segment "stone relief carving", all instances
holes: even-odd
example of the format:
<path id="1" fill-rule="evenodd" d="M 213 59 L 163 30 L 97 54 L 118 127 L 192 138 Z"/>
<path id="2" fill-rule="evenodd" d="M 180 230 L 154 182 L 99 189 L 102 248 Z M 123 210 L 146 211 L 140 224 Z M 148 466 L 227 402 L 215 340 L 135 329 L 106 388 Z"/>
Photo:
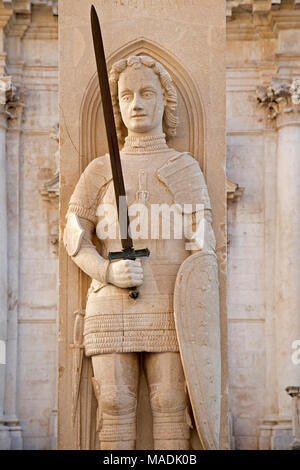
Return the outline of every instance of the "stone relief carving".
<path id="1" fill-rule="evenodd" d="M 52 7 L 53 11 L 53 13 L 56 17 L 58 14 L 58 0 L 3 0 L 3 5 L 7 8 L 13 9 L 16 13 L 22 14 L 26 14 L 30 13 L 31 9 L 31 5 L 46 5 Z"/>
<path id="2" fill-rule="evenodd" d="M 142 261 L 125 260 L 109 262 L 108 252 L 120 250 L 120 241 L 117 236 L 118 229 L 111 173 L 108 155 L 94 159 L 82 174 L 69 203 L 64 241 L 68 253 L 74 261 L 92 280 L 87 299 L 86 312 L 79 310 L 76 314 L 73 346 L 74 350 L 73 371 L 73 411 L 75 419 L 83 354 L 91 358 L 94 376 L 92 382 L 98 403 L 97 426 L 101 449 L 134 449 L 136 441 L 136 417 L 139 370 L 142 362 L 146 375 L 152 412 L 154 449 L 189 449 L 192 423 L 189 408 L 191 402 L 195 425 L 203 447 L 209 449 L 219 448 L 221 377 L 218 277 L 211 209 L 207 188 L 198 162 L 188 152 L 178 152 L 167 145 L 166 136 L 174 135 L 177 123 L 176 110 L 176 92 L 170 76 L 160 63 L 147 56 L 132 56 L 114 64 L 110 73 L 112 96 L 120 139 L 126 139 L 121 154 L 130 215 L 134 215 L 134 205 L 139 202 L 139 215 L 134 240 L 136 250 L 147 245 L 151 253 L 150 258 Z M 151 209 L 158 204 L 176 208 L 185 221 L 186 233 L 177 239 L 173 230 L 165 239 L 163 232 L 152 238 Z M 136 301 L 128 298 L 128 288 L 139 286 L 140 296 Z M 170 222 L 170 215 L 162 214 L 153 225 Z M 141 221 L 144 220 L 145 238 L 139 238 Z M 94 238 L 101 240 L 101 250 Z"/>
<path id="3" fill-rule="evenodd" d="M 254 14 L 263 15 L 267 15 L 272 9 L 277 10 L 282 7 L 284 8 L 288 6 L 288 8 L 299 7 L 299 0 L 263 0 L 226 0 L 226 14 L 227 18 L 232 18 L 234 11 L 239 10 L 243 12 L 250 12 Z"/>
<path id="4" fill-rule="evenodd" d="M 39 5 L 43 4 L 52 8 L 53 14 L 54 16 L 58 16 L 58 0 L 31 0 L 31 4 L 37 4 Z"/>
<path id="5" fill-rule="evenodd" d="M 41 186 L 39 191 L 41 196 L 43 200 L 51 204 L 55 210 L 54 215 L 49 216 L 49 240 L 53 248 L 53 253 L 58 254 L 59 227 L 58 212 L 59 190 L 59 150 L 57 149 L 54 156 L 55 157 L 56 169 L 53 177 L 48 180 Z M 59 128 L 58 123 L 53 127 L 53 130 L 50 135 L 50 138 L 55 141 L 58 146 L 59 138 Z"/>
<path id="6" fill-rule="evenodd" d="M 11 112 L 15 105 L 18 100 L 18 97 L 16 93 L 16 87 L 13 85 L 11 77 L 7 76 L 5 76 L 0 78 L 0 97 L 1 113 L 5 113 L 8 119 L 9 118 L 13 118 L 14 114 Z"/>
<path id="7" fill-rule="evenodd" d="M 227 199 L 228 203 L 229 201 L 236 202 L 240 200 L 245 190 L 245 188 L 244 187 L 240 187 L 237 183 L 235 183 L 227 178 L 226 183 Z"/>
<path id="8" fill-rule="evenodd" d="M 179 150 L 185 150 L 187 147 L 197 158 L 201 167 L 205 172 L 206 164 L 205 160 L 206 156 L 204 148 L 204 136 L 205 132 L 204 128 L 203 103 L 200 91 L 198 87 L 192 78 L 181 64 L 175 61 L 173 56 L 164 48 L 152 40 L 141 38 L 130 43 L 118 50 L 115 55 L 116 59 L 133 55 L 149 55 L 162 63 L 169 72 L 177 86 L 178 100 L 180 104 L 180 95 L 184 100 L 185 106 L 181 106 L 181 114 L 183 110 L 186 115 L 180 115 L 180 125 L 184 127 L 184 122 L 188 128 L 186 139 L 187 143 Z M 93 124 L 94 118 L 93 110 L 101 107 L 100 96 L 97 90 L 99 86 L 96 74 L 91 81 L 85 93 L 80 125 L 81 129 L 81 143 L 80 147 L 81 161 L 81 167 L 83 170 L 88 163 L 99 154 L 97 142 L 99 133 Z M 174 138 L 168 137 L 168 142 L 171 146 Z M 176 135 L 176 142 L 178 146 L 178 132 Z"/>
<path id="9" fill-rule="evenodd" d="M 300 103 L 300 79 L 295 79 L 290 87 L 291 98 L 294 105 L 299 105 Z"/>
<path id="10" fill-rule="evenodd" d="M 13 129 L 18 129 L 21 127 L 21 123 L 24 107 L 24 92 L 19 90 L 13 83 L 11 76 L 4 76 L 0 78 L 0 110 L 1 114 L 5 117 L 8 128 Z"/>
<path id="11" fill-rule="evenodd" d="M 294 79 L 290 85 L 279 79 L 274 79 L 269 87 L 263 86 L 258 87 L 256 92 L 258 105 L 268 110 L 268 118 L 273 121 L 281 112 L 286 113 L 293 113 L 298 109 L 294 107 L 300 104 L 300 79 Z"/>

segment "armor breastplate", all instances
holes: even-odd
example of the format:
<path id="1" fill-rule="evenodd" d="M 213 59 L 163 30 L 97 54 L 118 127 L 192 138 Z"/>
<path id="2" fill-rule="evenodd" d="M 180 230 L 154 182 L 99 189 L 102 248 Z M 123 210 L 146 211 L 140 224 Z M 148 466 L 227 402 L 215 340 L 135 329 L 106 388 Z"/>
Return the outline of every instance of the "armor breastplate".
<path id="1" fill-rule="evenodd" d="M 92 283 L 86 309 L 85 330 L 85 347 L 87 355 L 114 352 L 150 351 L 155 352 L 178 351 L 178 344 L 176 335 L 173 311 L 173 298 L 174 286 L 178 269 L 188 254 L 185 248 L 185 239 L 174 239 L 171 226 L 170 239 L 164 240 L 161 233 L 156 233 L 157 239 L 151 239 L 151 219 L 149 215 L 148 224 L 148 239 L 134 239 L 134 248 L 149 248 L 151 253 L 149 258 L 143 259 L 144 280 L 143 284 L 139 289 L 140 294 L 137 301 L 130 299 L 127 290 L 111 285 L 98 287 L 97 281 Z M 147 155 L 122 155 L 122 162 L 129 212 L 135 204 L 144 203 L 149 212 L 153 204 L 165 204 L 170 207 L 173 203 L 173 198 L 165 185 L 158 178 L 156 172 L 161 167 L 174 155 L 174 150 Z M 98 218 L 96 229 L 97 236 L 103 239 L 103 228 L 106 222 L 110 228 L 118 226 L 116 209 L 114 212 Z M 101 255 L 106 258 L 110 251 L 119 251 L 121 247 L 120 239 L 113 240 L 109 238 L 101 241 Z M 112 181 L 107 186 L 100 203 L 115 206 L 115 199 Z M 101 210 L 98 205 L 96 213 L 100 214 Z M 160 215 L 160 225 L 163 217 Z"/>
<path id="2" fill-rule="evenodd" d="M 148 247 L 151 253 L 150 258 L 141 260 L 144 270 L 144 284 L 140 289 L 141 295 L 148 293 L 151 295 L 172 294 L 174 287 L 173 282 L 179 267 L 189 253 L 185 249 L 185 240 L 183 235 L 181 239 L 174 239 L 174 226 L 173 219 L 174 215 L 171 211 L 171 221 L 168 208 L 174 205 L 173 197 L 166 186 L 158 179 L 157 172 L 170 158 L 170 151 L 162 154 L 129 156 L 123 155 L 122 163 L 129 210 L 129 214 L 141 204 L 147 212 L 147 222 L 148 230 L 144 229 L 143 236 L 147 235 L 147 239 L 133 239 L 135 249 Z M 96 225 L 96 232 L 99 238 L 103 238 L 103 226 L 110 226 L 111 233 L 118 233 L 118 223 L 113 184 L 112 180 L 107 186 L 105 193 L 100 204 L 106 204 L 107 208 L 114 207 L 114 211 L 97 218 L 102 221 Z M 101 241 L 101 255 L 107 259 L 109 251 L 117 251 L 121 249 L 120 239 L 113 240 L 108 238 Z M 129 219 L 139 226 L 138 222 L 143 216 L 143 211 L 138 211 Z M 165 210 L 159 211 L 159 207 L 165 203 Z M 181 215 L 178 211 L 176 220 L 181 220 Z M 96 214 L 103 213 L 98 207 Z M 167 280 L 171 274 L 173 281 Z"/>

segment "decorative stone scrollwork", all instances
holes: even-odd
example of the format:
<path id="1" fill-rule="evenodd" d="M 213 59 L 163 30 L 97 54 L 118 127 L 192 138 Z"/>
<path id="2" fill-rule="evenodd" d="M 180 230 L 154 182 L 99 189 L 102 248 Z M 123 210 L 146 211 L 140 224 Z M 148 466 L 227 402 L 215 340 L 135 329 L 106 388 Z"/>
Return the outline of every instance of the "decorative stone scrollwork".
<path id="1" fill-rule="evenodd" d="M 288 113 L 294 112 L 299 110 L 295 106 L 300 105 L 300 79 L 296 78 L 290 85 L 278 79 L 273 80 L 270 86 L 267 87 L 263 86 L 258 87 L 256 93 L 258 105 L 268 110 L 268 118 L 274 121 L 281 112 Z"/>
<path id="2" fill-rule="evenodd" d="M 18 14 L 30 14 L 32 5 L 45 5 L 51 7 L 53 12 L 53 15 L 56 16 L 58 15 L 58 0 L 4 0 L 0 1 L 0 5 L 3 4 L 5 8 L 9 9 L 13 9 L 14 12 Z"/>
<path id="3" fill-rule="evenodd" d="M 0 107 L 1 113 L 5 113 L 6 114 L 8 118 L 12 118 L 13 116 L 10 111 L 10 107 L 11 108 L 13 103 L 17 102 L 16 88 L 13 84 L 10 76 L 4 76 L 0 78 Z"/>
<path id="4" fill-rule="evenodd" d="M 54 16 L 58 16 L 58 0 L 31 0 L 31 4 L 35 4 L 44 5 L 48 6 L 52 8 L 53 14 Z"/>
<path id="5" fill-rule="evenodd" d="M 53 199 L 57 199 L 59 196 L 59 175 L 57 172 L 56 175 L 50 180 L 45 183 L 44 184 L 40 189 L 40 193 L 43 199 L 49 201 Z"/>
<path id="6" fill-rule="evenodd" d="M 11 77 L 7 76 L 2 76 L 0 79 L 0 114 L 5 121 L 5 127 L 12 129 L 20 129 L 22 117 L 24 106 L 23 102 L 24 100 L 24 92 L 19 93 L 19 90 L 13 85 Z"/>
<path id="7" fill-rule="evenodd" d="M 231 18 L 234 11 L 249 12 L 253 14 L 264 15 L 268 14 L 273 10 L 275 11 L 281 8 L 299 8 L 300 2 L 299 0 L 226 0 L 226 14 L 227 18 Z"/>
<path id="8" fill-rule="evenodd" d="M 236 183 L 235 183 L 227 178 L 226 183 L 227 201 L 230 202 L 228 201 L 236 202 L 240 200 L 244 192 L 245 188 L 241 187 Z"/>
<path id="9" fill-rule="evenodd" d="M 47 0 L 47 5 L 52 7 L 53 14 L 54 16 L 58 16 L 58 0 Z"/>
<path id="10" fill-rule="evenodd" d="M 294 105 L 300 105 L 300 79 L 295 79 L 292 84 L 290 88 L 291 98 Z"/>

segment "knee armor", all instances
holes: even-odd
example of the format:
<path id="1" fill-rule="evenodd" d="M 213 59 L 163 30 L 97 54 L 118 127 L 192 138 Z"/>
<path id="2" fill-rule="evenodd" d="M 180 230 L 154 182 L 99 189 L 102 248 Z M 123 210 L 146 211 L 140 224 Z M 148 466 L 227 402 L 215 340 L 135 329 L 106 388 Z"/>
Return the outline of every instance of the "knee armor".
<path id="1" fill-rule="evenodd" d="M 153 416 L 153 434 L 155 440 L 188 440 L 190 435 L 189 422 L 187 410 L 187 393 L 183 384 L 172 387 L 171 389 L 162 384 L 154 384 L 150 386 L 150 399 Z"/>
<path id="2" fill-rule="evenodd" d="M 136 413 L 137 397 L 135 392 L 131 387 L 124 385 L 119 386 L 113 385 L 100 385 L 94 377 L 93 379 L 93 384 L 98 403 L 98 428 L 100 441 L 125 441 L 136 440 Z"/>

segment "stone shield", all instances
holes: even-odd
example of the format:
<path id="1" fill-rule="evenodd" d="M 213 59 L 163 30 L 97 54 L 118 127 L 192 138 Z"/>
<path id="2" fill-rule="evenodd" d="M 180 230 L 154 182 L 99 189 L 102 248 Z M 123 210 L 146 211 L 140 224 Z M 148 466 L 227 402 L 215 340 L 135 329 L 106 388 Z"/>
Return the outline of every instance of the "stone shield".
<path id="1" fill-rule="evenodd" d="M 220 335 L 219 292 L 217 258 L 213 252 L 209 253 L 198 252 L 187 258 L 181 266 L 177 275 L 174 294 L 174 311 L 176 327 L 182 361 L 195 422 L 200 440 L 204 449 L 211 450 L 219 448 L 220 419 L 221 405 L 221 358 Z"/>

